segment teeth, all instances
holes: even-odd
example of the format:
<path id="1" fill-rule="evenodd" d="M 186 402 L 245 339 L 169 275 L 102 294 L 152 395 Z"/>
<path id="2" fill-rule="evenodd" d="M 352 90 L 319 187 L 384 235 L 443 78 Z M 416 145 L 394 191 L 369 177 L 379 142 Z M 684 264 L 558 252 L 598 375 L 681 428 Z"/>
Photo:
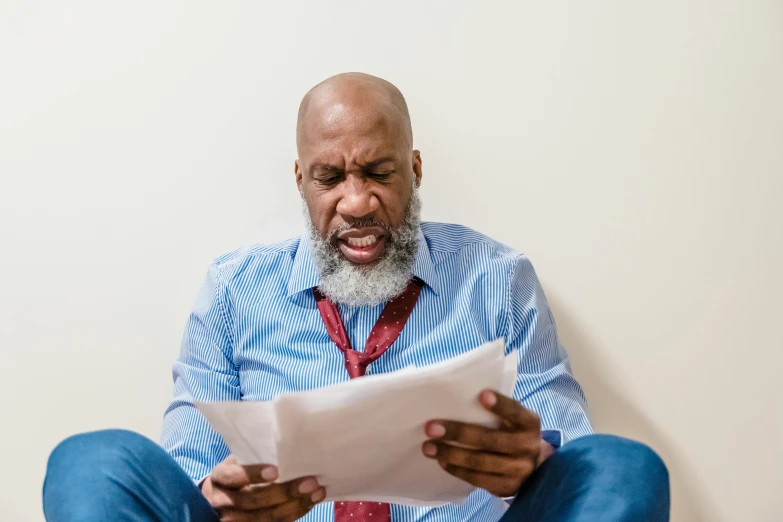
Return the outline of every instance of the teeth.
<path id="1" fill-rule="evenodd" d="M 374 235 L 369 235 L 364 237 L 358 238 L 347 238 L 347 242 L 350 246 L 359 247 L 364 247 L 369 246 L 373 244 L 377 241 L 377 237 Z"/>

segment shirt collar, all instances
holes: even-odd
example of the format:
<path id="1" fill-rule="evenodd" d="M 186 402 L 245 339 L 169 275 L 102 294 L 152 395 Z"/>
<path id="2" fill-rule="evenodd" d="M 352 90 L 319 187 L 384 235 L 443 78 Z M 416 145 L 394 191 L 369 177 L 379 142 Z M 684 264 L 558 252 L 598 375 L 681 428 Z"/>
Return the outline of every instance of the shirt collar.
<path id="1" fill-rule="evenodd" d="M 302 236 L 296 252 L 288 286 L 288 296 L 290 297 L 300 292 L 318 286 L 320 279 L 317 269 L 313 261 L 311 253 L 309 236 L 306 231 Z M 418 246 L 412 269 L 413 275 L 419 278 L 437 295 L 439 292 L 440 282 L 431 257 L 427 241 L 419 227 L 418 236 Z"/>
<path id="2" fill-rule="evenodd" d="M 418 233 L 418 247 L 412 269 L 412 274 L 420 279 L 438 296 L 440 289 L 440 281 L 433 262 L 427 241 L 420 227 Z"/>

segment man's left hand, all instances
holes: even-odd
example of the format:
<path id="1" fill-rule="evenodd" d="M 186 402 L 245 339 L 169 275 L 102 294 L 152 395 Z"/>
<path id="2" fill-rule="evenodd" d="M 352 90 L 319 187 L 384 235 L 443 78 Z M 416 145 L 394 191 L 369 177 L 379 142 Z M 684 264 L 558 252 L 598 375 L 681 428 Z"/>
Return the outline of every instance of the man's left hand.
<path id="1" fill-rule="evenodd" d="M 422 449 L 425 456 L 436 459 L 447 472 L 497 496 L 508 497 L 515 495 L 522 484 L 543 460 L 553 452 L 552 447 L 541 439 L 540 420 L 536 413 L 527 409 L 513 399 L 491 390 L 483 390 L 479 396 L 479 401 L 484 408 L 498 416 L 501 422 L 500 428 L 491 428 L 479 425 L 445 420 L 430 420 L 425 426 L 425 433 L 432 438 L 424 443 Z"/>

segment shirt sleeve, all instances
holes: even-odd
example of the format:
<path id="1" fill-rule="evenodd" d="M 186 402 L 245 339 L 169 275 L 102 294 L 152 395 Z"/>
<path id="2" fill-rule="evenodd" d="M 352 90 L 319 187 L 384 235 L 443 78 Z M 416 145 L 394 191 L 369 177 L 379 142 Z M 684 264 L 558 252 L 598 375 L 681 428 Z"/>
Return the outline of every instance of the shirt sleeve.
<path id="1" fill-rule="evenodd" d="M 198 482 L 208 475 L 215 466 L 229 455 L 229 450 L 221 436 L 214 431 L 194 405 L 194 401 L 212 402 L 217 401 L 240 400 L 239 374 L 232 360 L 232 340 L 224 285 L 221 284 L 218 267 L 212 266 L 200 291 L 186 327 L 179 356 L 173 367 L 174 390 L 172 399 L 165 413 L 161 438 L 161 445 L 194 481 Z"/>
<path id="2" fill-rule="evenodd" d="M 525 256 L 519 256 L 516 261 L 507 303 L 508 316 L 507 351 L 516 350 L 518 361 L 518 377 L 513 397 L 540 416 L 543 431 L 554 440 L 554 433 L 559 432 L 561 445 L 580 436 L 592 433 L 583 391 L 572 374 L 567 353 L 558 340 L 555 323 L 539 281 L 531 263 Z"/>

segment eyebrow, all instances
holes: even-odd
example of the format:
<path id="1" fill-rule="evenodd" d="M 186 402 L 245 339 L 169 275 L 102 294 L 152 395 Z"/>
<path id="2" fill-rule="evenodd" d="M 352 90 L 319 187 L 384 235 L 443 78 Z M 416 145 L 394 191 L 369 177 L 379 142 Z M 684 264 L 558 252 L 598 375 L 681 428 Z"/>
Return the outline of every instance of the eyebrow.
<path id="1" fill-rule="evenodd" d="M 382 157 L 371 161 L 365 164 L 357 164 L 363 169 L 367 170 L 371 169 L 388 162 L 394 162 L 394 158 L 390 156 L 385 156 L 387 157 Z"/>
<path id="2" fill-rule="evenodd" d="M 363 170 L 367 170 L 375 168 L 387 162 L 394 162 L 394 158 L 390 156 L 385 156 L 371 161 L 364 164 L 357 163 Z M 341 172 L 345 170 L 341 167 L 326 163 L 316 163 L 310 166 L 311 171 L 322 170 L 333 172 Z"/>
<path id="3" fill-rule="evenodd" d="M 343 170 L 339 167 L 334 165 L 323 163 L 316 163 L 311 165 L 310 170 L 313 171 L 320 170 L 335 171 L 339 171 Z"/>

